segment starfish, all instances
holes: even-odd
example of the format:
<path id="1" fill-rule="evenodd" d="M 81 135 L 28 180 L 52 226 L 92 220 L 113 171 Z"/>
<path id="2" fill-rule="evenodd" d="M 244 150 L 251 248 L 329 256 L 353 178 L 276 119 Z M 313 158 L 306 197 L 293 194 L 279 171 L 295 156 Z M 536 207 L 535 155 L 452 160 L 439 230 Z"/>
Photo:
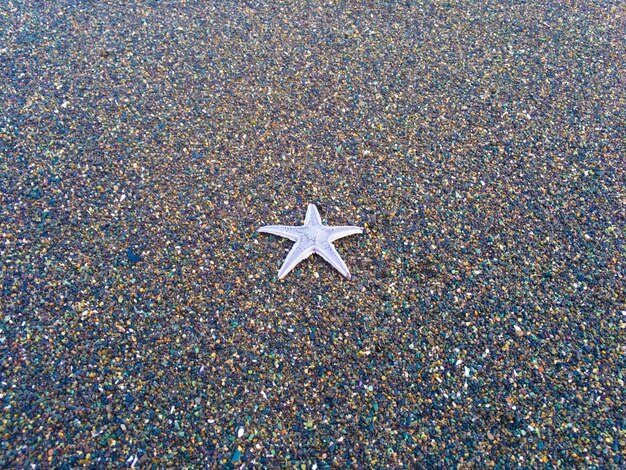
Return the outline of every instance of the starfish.
<path id="1" fill-rule="evenodd" d="M 285 260 L 278 274 L 278 278 L 282 279 L 302 261 L 314 253 L 318 254 L 333 266 L 345 277 L 350 281 L 351 275 L 346 265 L 332 244 L 336 240 L 351 235 L 363 233 L 363 229 L 355 226 L 324 226 L 317 208 L 314 204 L 309 204 L 307 210 L 304 224 L 300 226 L 286 226 L 280 225 L 264 226 L 258 229 L 258 232 L 267 233 L 290 239 L 295 243 Z"/>

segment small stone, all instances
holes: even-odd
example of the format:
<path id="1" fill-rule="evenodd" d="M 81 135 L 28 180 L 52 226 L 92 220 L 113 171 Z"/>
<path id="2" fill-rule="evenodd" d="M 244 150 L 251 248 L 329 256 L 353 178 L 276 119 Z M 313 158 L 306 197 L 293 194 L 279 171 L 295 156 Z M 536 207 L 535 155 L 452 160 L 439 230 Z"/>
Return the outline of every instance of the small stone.
<path id="1" fill-rule="evenodd" d="M 134 264 L 142 260 L 141 256 L 138 255 L 133 252 L 131 248 L 128 248 L 127 253 L 128 260 L 132 263 L 130 264 Z"/>

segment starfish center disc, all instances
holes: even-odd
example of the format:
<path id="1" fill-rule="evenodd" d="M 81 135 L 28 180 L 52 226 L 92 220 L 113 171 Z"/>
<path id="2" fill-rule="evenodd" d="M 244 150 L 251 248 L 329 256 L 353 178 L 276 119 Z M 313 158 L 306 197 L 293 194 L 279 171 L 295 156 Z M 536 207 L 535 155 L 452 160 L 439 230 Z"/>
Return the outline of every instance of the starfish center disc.
<path id="1" fill-rule="evenodd" d="M 315 234 L 314 241 L 316 245 L 320 245 L 328 241 L 328 237 L 326 233 L 323 232 L 319 232 Z"/>

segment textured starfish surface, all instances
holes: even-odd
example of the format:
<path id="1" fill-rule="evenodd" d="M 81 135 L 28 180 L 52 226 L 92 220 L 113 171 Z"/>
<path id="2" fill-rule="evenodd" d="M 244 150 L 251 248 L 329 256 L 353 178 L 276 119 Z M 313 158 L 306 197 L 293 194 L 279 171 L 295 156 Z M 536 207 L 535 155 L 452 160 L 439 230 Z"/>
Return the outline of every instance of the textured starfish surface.
<path id="1" fill-rule="evenodd" d="M 324 226 L 315 204 L 309 204 L 307 210 L 304 224 L 300 226 L 286 226 L 280 225 L 264 226 L 258 229 L 259 232 L 267 233 L 290 239 L 296 243 L 287 256 L 278 274 L 279 279 L 283 278 L 300 262 L 314 253 L 318 254 L 333 266 L 347 279 L 351 279 L 351 275 L 346 265 L 332 244 L 336 240 L 351 235 L 363 233 L 362 228 L 354 226 Z"/>

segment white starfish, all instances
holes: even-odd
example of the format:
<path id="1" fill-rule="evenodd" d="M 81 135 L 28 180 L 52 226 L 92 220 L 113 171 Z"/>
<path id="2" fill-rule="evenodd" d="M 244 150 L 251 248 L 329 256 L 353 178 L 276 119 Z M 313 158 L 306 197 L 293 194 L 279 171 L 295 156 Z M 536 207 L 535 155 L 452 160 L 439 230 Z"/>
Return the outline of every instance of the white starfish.
<path id="1" fill-rule="evenodd" d="M 279 279 L 283 278 L 299 263 L 314 253 L 318 254 L 333 266 L 347 279 L 351 279 L 351 275 L 346 265 L 332 244 L 336 240 L 350 235 L 363 233 L 362 228 L 354 226 L 324 226 L 315 204 L 309 204 L 303 226 L 288 226 L 278 225 L 259 227 L 258 232 L 267 233 L 290 239 L 295 243 L 285 260 L 278 274 Z"/>

